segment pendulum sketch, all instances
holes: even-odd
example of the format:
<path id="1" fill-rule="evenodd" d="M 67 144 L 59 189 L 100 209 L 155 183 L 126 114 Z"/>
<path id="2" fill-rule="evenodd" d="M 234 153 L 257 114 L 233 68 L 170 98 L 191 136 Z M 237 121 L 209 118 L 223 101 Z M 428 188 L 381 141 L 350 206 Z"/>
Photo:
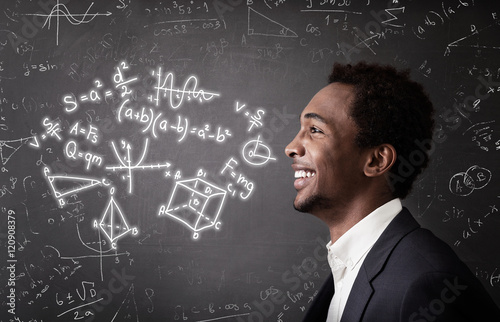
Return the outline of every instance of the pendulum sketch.
<path id="1" fill-rule="evenodd" d="M 277 160 L 272 155 L 270 148 L 262 142 L 259 135 L 256 139 L 248 141 L 244 146 L 242 150 L 242 156 L 247 163 L 252 165 L 259 166 L 264 165 L 271 160 Z"/>

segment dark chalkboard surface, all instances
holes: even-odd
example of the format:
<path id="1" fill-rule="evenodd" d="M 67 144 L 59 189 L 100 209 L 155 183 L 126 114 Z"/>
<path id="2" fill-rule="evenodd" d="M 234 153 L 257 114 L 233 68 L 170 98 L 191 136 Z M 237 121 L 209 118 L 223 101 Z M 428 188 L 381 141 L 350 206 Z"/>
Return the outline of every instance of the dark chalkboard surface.
<path id="1" fill-rule="evenodd" d="M 445 240 L 468 265 L 500 305 L 499 209 L 500 91 L 499 5 L 496 1 L 466 0 L 425 1 L 281 0 L 140 1 L 136 0 L 90 1 L 41 0 L 4 2 L 0 20 L 0 158 L 1 321 L 299 321 L 329 272 L 324 246 L 328 241 L 328 229 L 314 217 L 293 211 L 293 174 L 283 148 L 297 132 L 299 114 L 312 96 L 324 86 L 333 62 L 349 63 L 362 60 L 410 68 L 414 79 L 424 84 L 436 107 L 436 130 L 430 168 L 417 181 L 411 196 L 403 201 L 420 223 Z"/>

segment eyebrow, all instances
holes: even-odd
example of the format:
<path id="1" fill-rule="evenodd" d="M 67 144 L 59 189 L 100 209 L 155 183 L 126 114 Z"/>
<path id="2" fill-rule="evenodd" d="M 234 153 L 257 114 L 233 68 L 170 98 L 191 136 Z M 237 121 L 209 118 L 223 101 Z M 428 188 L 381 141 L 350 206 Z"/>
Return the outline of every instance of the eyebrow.
<path id="1" fill-rule="evenodd" d="M 303 116 L 303 117 L 307 119 L 314 119 L 326 124 L 327 122 L 323 117 L 318 114 L 314 113 L 308 113 Z"/>

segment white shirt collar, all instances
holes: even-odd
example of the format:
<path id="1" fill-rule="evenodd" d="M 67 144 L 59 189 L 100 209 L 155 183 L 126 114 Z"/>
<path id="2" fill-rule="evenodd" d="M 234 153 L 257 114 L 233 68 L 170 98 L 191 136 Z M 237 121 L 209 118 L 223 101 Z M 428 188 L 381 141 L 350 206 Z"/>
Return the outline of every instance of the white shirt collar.
<path id="1" fill-rule="evenodd" d="M 353 226 L 334 243 L 330 241 L 326 246 L 328 250 L 328 261 L 333 272 L 341 268 L 346 267 L 351 270 L 354 268 L 375 243 L 385 229 L 394 218 L 402 209 L 401 199 L 396 198 L 377 208 Z"/>

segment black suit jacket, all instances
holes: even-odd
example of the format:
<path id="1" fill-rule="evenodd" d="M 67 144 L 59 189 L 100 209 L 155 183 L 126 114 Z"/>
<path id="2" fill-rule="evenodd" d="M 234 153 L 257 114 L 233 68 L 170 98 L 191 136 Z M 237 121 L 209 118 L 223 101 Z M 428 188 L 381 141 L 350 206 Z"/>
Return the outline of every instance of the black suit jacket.
<path id="1" fill-rule="evenodd" d="M 378 321 L 388 322 L 395 321 L 413 322 L 440 321 L 500 321 L 500 311 L 477 279 L 460 259 L 455 254 L 450 247 L 427 230 L 420 227 L 407 209 L 403 208 L 385 230 L 369 252 L 362 265 L 353 285 L 340 322 L 363 321 L 367 322 Z M 326 320 L 331 299 L 334 293 L 333 278 L 331 274 L 315 298 L 303 321 L 308 322 L 318 322 Z"/>

